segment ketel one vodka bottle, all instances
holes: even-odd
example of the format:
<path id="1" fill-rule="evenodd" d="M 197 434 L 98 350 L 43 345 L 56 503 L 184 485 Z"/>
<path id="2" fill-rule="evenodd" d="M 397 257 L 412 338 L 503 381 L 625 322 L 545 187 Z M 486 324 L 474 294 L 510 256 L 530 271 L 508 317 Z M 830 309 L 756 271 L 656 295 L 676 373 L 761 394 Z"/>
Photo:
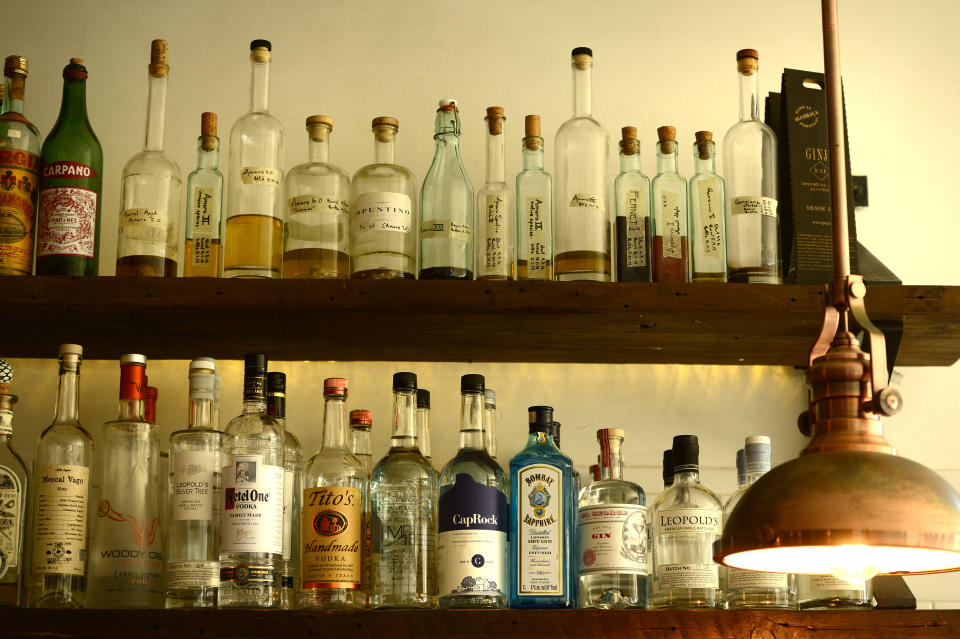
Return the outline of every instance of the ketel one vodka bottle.
<path id="1" fill-rule="evenodd" d="M 571 608 L 575 605 L 569 567 L 573 552 L 574 518 L 572 463 L 569 457 L 562 453 L 553 441 L 553 408 L 548 406 L 533 406 L 528 409 L 529 419 L 528 445 L 510 460 L 511 503 L 515 506 L 510 510 L 511 548 L 510 557 L 511 577 L 510 606 L 514 608 Z"/>
<path id="2" fill-rule="evenodd" d="M 105 423 L 97 457 L 100 492 L 94 523 L 88 574 L 89 583 L 86 604 L 86 608 L 160 608 L 165 605 L 163 541 L 160 527 L 159 427 L 144 418 L 144 398 L 147 386 L 145 369 L 146 357 L 137 353 L 121 356 L 120 397 L 118 419 Z"/>
<path id="3" fill-rule="evenodd" d="M 22 459 L 13 447 L 12 405 L 17 401 L 17 396 L 10 394 L 10 386 L 13 376 L 13 369 L 5 360 L 0 360 L 0 606 L 21 604 L 21 576 L 24 564 L 24 543 L 26 506 L 28 487 L 27 469 Z M 31 492 L 34 486 L 28 485 Z"/>
<path id="4" fill-rule="evenodd" d="M 601 450 L 599 469 L 600 477 L 586 486 L 579 496 L 578 520 L 579 608 L 645 608 L 647 601 L 647 587 L 650 560 L 647 510 L 645 493 L 640 486 L 622 478 L 622 445 L 625 431 L 611 428 L 598 430 L 597 435 Z"/>
<path id="5" fill-rule="evenodd" d="M 224 507 L 221 520 L 220 581 L 217 607 L 279 608 L 282 567 L 283 533 L 283 502 L 285 443 L 282 425 L 266 413 L 266 385 L 267 357 L 260 352 L 245 356 L 243 410 L 225 427 L 223 462 Z"/>

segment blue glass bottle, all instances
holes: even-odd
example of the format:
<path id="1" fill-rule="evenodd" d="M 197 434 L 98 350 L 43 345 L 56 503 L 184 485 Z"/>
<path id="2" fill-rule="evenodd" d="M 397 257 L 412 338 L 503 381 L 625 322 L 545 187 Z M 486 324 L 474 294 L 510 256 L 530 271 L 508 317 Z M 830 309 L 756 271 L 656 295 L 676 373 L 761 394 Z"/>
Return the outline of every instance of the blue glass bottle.
<path id="1" fill-rule="evenodd" d="M 527 446 L 510 461 L 511 508 L 510 512 L 511 572 L 510 604 L 511 608 L 572 608 L 573 602 L 569 564 L 573 560 L 572 545 L 575 507 L 573 497 L 572 461 L 558 449 L 553 440 L 553 408 L 546 406 L 529 407 L 529 436 Z"/>
<path id="2" fill-rule="evenodd" d="M 571 599 L 573 607 L 577 607 L 579 603 L 578 591 L 579 587 L 579 560 L 578 536 L 576 527 L 577 523 L 577 514 L 580 493 L 583 486 L 582 478 L 574 465 L 572 471 L 572 478 L 570 494 L 570 502 L 572 506 L 574 527 L 572 536 L 571 555 L 571 560 L 567 562 L 570 574 L 571 592 Z M 561 423 L 554 420 L 552 431 L 554 442 L 558 449 L 561 449 Z"/>

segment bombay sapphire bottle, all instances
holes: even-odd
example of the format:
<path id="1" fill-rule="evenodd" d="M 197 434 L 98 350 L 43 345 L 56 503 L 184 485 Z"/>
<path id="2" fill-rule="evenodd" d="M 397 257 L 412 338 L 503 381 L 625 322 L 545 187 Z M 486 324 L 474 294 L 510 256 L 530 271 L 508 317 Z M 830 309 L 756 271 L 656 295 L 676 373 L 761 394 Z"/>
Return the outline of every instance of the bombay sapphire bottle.
<path id="1" fill-rule="evenodd" d="M 617 281 L 651 282 L 653 273 L 652 262 L 652 245 L 650 211 L 650 179 L 642 172 L 640 160 L 640 145 L 635 127 L 622 127 L 622 138 L 620 144 L 620 172 L 614 182 L 614 194 L 616 210 Z"/>
<path id="2" fill-rule="evenodd" d="M 725 237 L 725 209 L 724 180 L 716 173 L 715 160 L 715 147 L 711 131 L 696 131 L 694 147 L 694 176 L 690 179 L 688 198 L 690 214 L 690 250 L 692 281 L 703 282 L 715 281 L 722 282 L 726 281 Z"/>
<path id="3" fill-rule="evenodd" d="M 523 168 L 516 178 L 517 260 L 517 279 L 542 280 L 553 280 L 553 220 L 552 177 L 544 169 L 544 154 L 540 115 L 527 115 L 525 119 L 525 135 L 522 145 Z"/>

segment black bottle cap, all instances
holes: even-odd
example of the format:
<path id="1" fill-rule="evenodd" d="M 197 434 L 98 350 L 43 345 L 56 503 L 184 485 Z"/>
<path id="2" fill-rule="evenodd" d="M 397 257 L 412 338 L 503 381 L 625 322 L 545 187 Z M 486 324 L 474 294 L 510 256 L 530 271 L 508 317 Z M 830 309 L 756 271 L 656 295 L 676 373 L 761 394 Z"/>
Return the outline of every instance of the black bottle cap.
<path id="1" fill-rule="evenodd" d="M 553 434 L 553 407 L 549 406 L 531 406 L 528 408 L 529 422 L 529 432 L 543 432 Z"/>
<path id="2" fill-rule="evenodd" d="M 663 450 L 662 476 L 665 486 L 672 485 L 674 477 L 674 455 L 672 449 Z"/>
<path id="3" fill-rule="evenodd" d="M 250 47 L 251 51 L 259 47 L 265 47 L 268 51 L 272 51 L 272 45 L 269 40 L 261 39 L 256 39 L 251 42 Z"/>
<path id="4" fill-rule="evenodd" d="M 556 421 L 552 422 L 552 433 L 554 442 L 558 448 L 560 445 L 560 437 L 561 423 Z"/>
<path id="5" fill-rule="evenodd" d="M 266 374 L 268 360 L 266 354 L 262 353 L 248 353 L 245 357 L 245 374 L 261 375 L 261 376 Z"/>
<path id="6" fill-rule="evenodd" d="M 484 376 L 477 374 L 466 374 L 461 377 L 461 393 L 471 392 L 472 393 L 484 393 L 485 381 Z"/>
<path id="7" fill-rule="evenodd" d="M 588 47 L 580 46 L 582 47 L 577 47 L 572 50 L 571 56 L 581 55 L 583 54 L 588 55 L 592 57 L 593 56 L 592 49 Z"/>
<path id="8" fill-rule="evenodd" d="M 694 435 L 676 435 L 673 440 L 673 448 L 672 448 L 675 472 L 683 470 L 697 470 L 699 467 L 699 447 L 698 438 Z"/>
<path id="9" fill-rule="evenodd" d="M 415 391 L 417 388 L 417 375 L 411 372 L 398 372 L 393 375 L 393 380 L 392 387 L 394 392 L 409 391 Z"/>
<path id="10" fill-rule="evenodd" d="M 269 372 L 267 375 L 267 393 L 286 393 L 286 377 L 285 373 L 279 372 Z"/>
<path id="11" fill-rule="evenodd" d="M 417 388 L 417 408 L 421 408 L 430 409 L 430 392 L 425 389 L 421 389 Z"/>

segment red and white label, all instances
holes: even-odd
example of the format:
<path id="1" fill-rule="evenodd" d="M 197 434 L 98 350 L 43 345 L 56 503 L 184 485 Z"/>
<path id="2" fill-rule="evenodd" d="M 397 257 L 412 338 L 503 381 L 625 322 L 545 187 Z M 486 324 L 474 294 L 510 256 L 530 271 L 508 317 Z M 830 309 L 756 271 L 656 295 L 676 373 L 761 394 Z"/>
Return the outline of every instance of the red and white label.
<path id="1" fill-rule="evenodd" d="M 97 203 L 97 193 L 90 189 L 75 187 L 53 187 L 42 190 L 39 198 L 37 240 L 37 257 L 56 255 L 67 255 L 93 258 L 95 253 L 95 238 Z"/>
<path id="2" fill-rule="evenodd" d="M 94 169 L 81 163 L 70 161 L 57 161 L 43 166 L 42 173 L 42 178 L 61 179 L 86 179 L 99 177 Z"/>

